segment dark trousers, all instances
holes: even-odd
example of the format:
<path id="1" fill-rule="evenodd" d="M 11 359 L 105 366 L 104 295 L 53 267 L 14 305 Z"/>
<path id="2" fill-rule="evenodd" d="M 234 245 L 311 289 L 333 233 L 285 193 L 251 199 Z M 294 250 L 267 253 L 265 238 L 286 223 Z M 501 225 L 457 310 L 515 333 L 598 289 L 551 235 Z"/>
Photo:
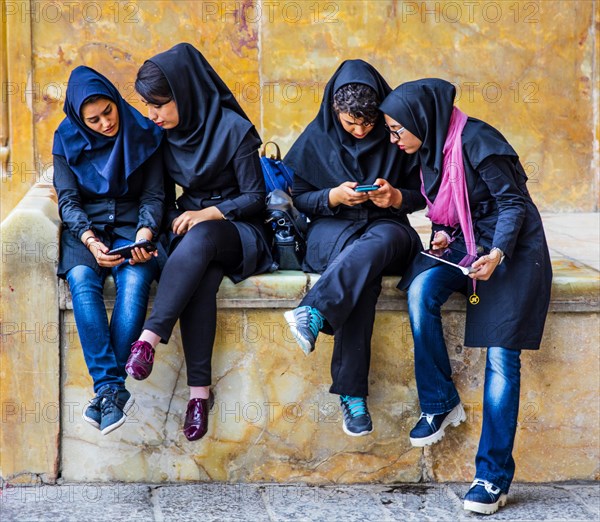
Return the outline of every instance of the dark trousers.
<path id="1" fill-rule="evenodd" d="M 183 346 L 185 356 L 189 386 L 209 386 L 211 382 L 211 361 L 216 329 L 216 295 L 225 273 L 235 270 L 242 263 L 243 251 L 239 234 L 235 226 L 230 222 L 223 220 L 202 222 L 196 225 L 184 235 L 168 259 L 161 276 L 152 312 L 143 327 L 161 337 L 162 342 L 167 342 L 178 319 L 179 319 Z"/>
<path id="2" fill-rule="evenodd" d="M 334 333 L 334 346 L 331 365 L 332 385 L 329 392 L 337 394 L 365 397 L 368 395 L 368 378 L 370 366 L 371 342 L 376 305 L 381 289 L 382 278 L 385 273 L 400 273 L 400 267 L 406 265 L 406 258 L 412 250 L 412 242 L 409 233 L 402 225 L 386 221 L 376 221 L 368 225 L 364 232 L 345 247 L 342 251 L 329 265 L 315 285 L 304 298 L 301 304 L 317 308 L 325 318 Z"/>

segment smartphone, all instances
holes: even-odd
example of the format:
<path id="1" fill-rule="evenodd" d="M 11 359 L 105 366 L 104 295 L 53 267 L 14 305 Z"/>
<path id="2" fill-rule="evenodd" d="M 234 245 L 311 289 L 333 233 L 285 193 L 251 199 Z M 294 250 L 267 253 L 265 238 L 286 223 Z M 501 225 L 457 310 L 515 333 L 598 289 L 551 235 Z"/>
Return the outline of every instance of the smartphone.
<path id="1" fill-rule="evenodd" d="M 132 257 L 132 250 L 135 248 L 143 248 L 148 252 L 152 252 L 157 249 L 156 245 L 149 241 L 145 239 L 137 242 L 114 249 L 109 251 L 106 255 L 120 255 L 125 258 L 128 259 Z"/>
<path id="2" fill-rule="evenodd" d="M 373 184 L 375 185 L 358 185 L 353 189 L 357 192 L 366 192 L 376 190 L 378 190 L 381 186 Z"/>

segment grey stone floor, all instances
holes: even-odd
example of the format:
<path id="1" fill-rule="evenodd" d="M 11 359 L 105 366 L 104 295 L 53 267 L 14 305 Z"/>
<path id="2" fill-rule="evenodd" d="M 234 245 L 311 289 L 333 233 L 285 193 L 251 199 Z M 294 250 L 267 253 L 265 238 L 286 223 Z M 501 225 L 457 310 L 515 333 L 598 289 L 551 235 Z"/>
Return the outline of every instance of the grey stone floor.
<path id="1" fill-rule="evenodd" d="M 508 498 L 508 505 L 492 516 L 482 516 L 462 511 L 462 497 L 469 484 L 446 484 L 322 486 L 255 484 L 232 484 L 212 483 L 177 485 L 125 484 L 65 484 L 52 486 L 14 487 L 1 489 L 0 518 L 1 522 L 18 521 L 88 522 L 103 521 L 198 521 L 204 522 L 255 521 L 276 522 L 296 521 L 353 522 L 417 521 L 498 520 L 523 521 L 600 521 L 600 482 L 579 483 L 514 484 Z"/>

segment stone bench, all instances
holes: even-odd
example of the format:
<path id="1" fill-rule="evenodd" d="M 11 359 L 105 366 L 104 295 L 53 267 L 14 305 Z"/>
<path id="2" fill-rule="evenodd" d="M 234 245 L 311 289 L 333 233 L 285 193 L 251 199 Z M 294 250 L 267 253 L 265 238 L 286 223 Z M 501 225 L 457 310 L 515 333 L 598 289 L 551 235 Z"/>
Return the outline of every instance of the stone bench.
<path id="1" fill-rule="evenodd" d="M 424 451 L 410 446 L 407 434 L 419 414 L 413 372 L 412 342 L 404 294 L 395 289 L 397 278 L 386 276 L 378 306 L 373 341 L 369 404 L 375 426 L 373 435 L 354 439 L 343 434 L 337 396 L 328 394 L 332 336 L 321 335 L 315 352 L 306 358 L 292 339 L 281 312 L 295 306 L 319 276 L 288 271 L 256 276 L 236 285 L 225 279 L 218 295 L 219 314 L 213 361 L 213 381 L 216 399 L 207 436 L 200 442 L 188 443 L 180 429 L 188 400 L 184 361 L 177 327 L 169 344 L 158 347 L 154 371 L 145 382 L 127 381 L 137 401 L 124 426 L 105 437 L 81 420 L 81 412 L 91 394 L 91 382 L 84 363 L 67 287 L 55 277 L 59 223 L 54 193 L 50 186 L 35 186 L 2 224 L 2 335 L 0 377 L 2 428 L 0 435 L 0 478 L 11 483 L 51 482 L 60 477 L 69 481 L 123 481 L 158 482 L 187 481 L 350 483 L 380 482 L 471 481 L 481 421 L 481 397 L 485 351 L 463 348 L 464 300 L 457 296 L 446 303 L 444 323 L 455 379 L 468 414 L 468 422 L 448 432 L 445 441 Z M 598 272 L 568 259 L 554 259 L 552 300 L 541 352 L 523 354 L 522 402 L 515 452 L 518 481 L 550 481 L 598 478 Z M 109 309 L 115 297 L 110 280 L 104 289 Z"/>

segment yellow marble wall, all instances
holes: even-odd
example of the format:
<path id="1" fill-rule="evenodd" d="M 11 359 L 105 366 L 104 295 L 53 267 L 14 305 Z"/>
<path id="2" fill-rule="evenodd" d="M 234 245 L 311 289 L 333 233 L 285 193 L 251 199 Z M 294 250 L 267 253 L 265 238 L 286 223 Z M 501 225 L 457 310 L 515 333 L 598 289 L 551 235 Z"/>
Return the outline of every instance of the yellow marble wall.
<path id="1" fill-rule="evenodd" d="M 198 480 L 333 483 L 419 481 L 421 452 L 411 447 L 405 434 L 414 420 L 416 395 L 408 342 L 406 318 L 389 311 L 377 318 L 375 343 L 378 353 L 373 362 L 370 405 L 376 426 L 376 435 L 359 438 L 347 437 L 342 431 L 338 397 L 329 394 L 329 365 L 333 343 L 331 337 L 323 336 L 314 354 L 308 358 L 302 353 L 282 324 L 282 310 L 228 310 L 220 313 L 213 363 L 215 405 L 210 415 L 208 435 L 199 442 L 187 442 L 181 430 L 188 398 L 185 367 L 178 328 L 168 346 L 160 346 L 152 375 L 144 382 L 128 381 L 128 387 L 136 398 L 136 403 L 124 427 L 105 437 L 81 420 L 80 412 L 91 391 L 71 311 L 64 315 L 65 323 L 72 333 L 63 356 L 64 405 L 61 474 L 67 480 L 181 481 Z"/>
<path id="2" fill-rule="evenodd" d="M 334 483 L 376 482 L 471 481 L 480 426 L 484 351 L 463 348 L 464 302 L 456 295 L 445 305 L 444 328 L 456 384 L 468 413 L 468 423 L 448 432 L 446 439 L 432 449 L 410 448 L 407 434 L 418 417 L 411 334 L 404 295 L 396 289 L 397 278 L 385 277 L 375 324 L 369 382 L 369 404 L 376 430 L 368 437 L 354 438 L 343 435 L 337 397 L 328 393 L 332 337 L 320 334 L 316 352 L 306 358 L 293 340 L 281 312 L 294 306 L 319 277 L 294 271 L 255 276 L 235 286 L 226 278 L 218 293 L 219 316 L 213 361 L 213 386 L 217 399 L 205 440 L 188 443 L 181 430 L 187 399 L 186 374 L 178 327 L 168 345 L 158 347 L 153 374 L 143 382 L 127 380 L 136 402 L 125 425 L 105 437 L 82 420 L 80 414 L 93 393 L 68 296 L 54 277 L 59 226 L 56 199 L 50 186 L 36 185 L 0 226 L 2 261 L 0 276 L 0 334 L 0 480 L 16 483 L 53 482 L 58 476 L 71 481 L 131 481 L 152 482 L 205 480 Z M 524 354 L 520 419 L 516 442 L 517 481 L 591 480 L 599 478 L 598 387 L 598 271 L 566 259 L 553 259 L 552 300 L 541 351 Z M 114 285 L 107 281 L 105 293 L 109 311 L 114 300 Z"/>
<path id="3" fill-rule="evenodd" d="M 369 437 L 350 438 L 343 433 L 337 395 L 328 394 L 332 337 L 320 335 L 315 352 L 307 357 L 299 350 L 281 319 L 283 310 L 221 310 L 213 359 L 213 387 L 216 397 L 205 439 L 189 443 L 181 432 L 188 398 L 185 367 L 178 328 L 168 346 L 158 348 L 153 373 L 145 382 L 127 381 L 136 403 L 123 427 L 104 437 L 79 417 L 92 392 L 71 311 L 64 313 L 65 348 L 63 352 L 62 445 L 61 477 L 69 481 L 124 481 L 153 482 L 192 481 L 344 483 L 444 481 L 472 481 L 475 469 L 474 463 L 481 427 L 485 350 L 462 348 L 464 313 L 449 312 L 443 318 L 455 382 L 467 413 L 467 422 L 448 431 L 444 441 L 426 450 L 411 447 L 407 436 L 420 414 L 413 371 L 412 340 L 407 312 L 379 311 L 376 317 L 368 400 L 375 430 Z M 598 479 L 597 391 L 599 358 L 592 332 L 598 329 L 597 314 L 550 314 L 541 352 L 524 352 L 520 413 L 514 455 L 517 465 L 515 481 L 537 482 Z"/>
<path id="4" fill-rule="evenodd" d="M 59 474 L 60 401 L 60 345 L 58 295 L 55 266 L 58 255 L 59 219 L 55 195 L 51 186 L 35 185 L 0 225 L 0 250 L 2 254 L 0 277 L 0 481 L 10 479 L 11 483 L 53 482 Z"/>
<path id="5" fill-rule="evenodd" d="M 343 59 L 361 57 L 373 63 L 392 85 L 426 76 L 440 76 L 455 83 L 459 91 L 458 105 L 467 113 L 496 125 L 517 148 L 530 176 L 530 189 L 541 209 L 552 211 L 590 211 L 598 207 L 598 160 L 593 157 L 594 139 L 598 140 L 598 70 L 593 61 L 594 45 L 598 53 L 597 24 L 600 20 L 591 0 L 493 2 L 374 0 L 187 1 L 149 0 L 134 2 L 96 1 L 7 0 L 6 24 L 9 28 L 10 81 L 18 90 L 10 96 L 12 153 L 25 168 L 50 163 L 52 134 L 61 119 L 66 80 L 71 69 L 81 63 L 97 68 L 118 84 L 125 97 L 141 109 L 132 88 L 136 70 L 145 59 L 181 41 L 189 41 L 201 49 L 239 99 L 265 139 L 277 139 L 286 151 L 316 112 L 325 83 Z M 3 182 L 3 217 L 32 182 L 34 177 L 20 174 Z M 31 85 L 27 87 L 27 75 L 32 72 Z"/>

